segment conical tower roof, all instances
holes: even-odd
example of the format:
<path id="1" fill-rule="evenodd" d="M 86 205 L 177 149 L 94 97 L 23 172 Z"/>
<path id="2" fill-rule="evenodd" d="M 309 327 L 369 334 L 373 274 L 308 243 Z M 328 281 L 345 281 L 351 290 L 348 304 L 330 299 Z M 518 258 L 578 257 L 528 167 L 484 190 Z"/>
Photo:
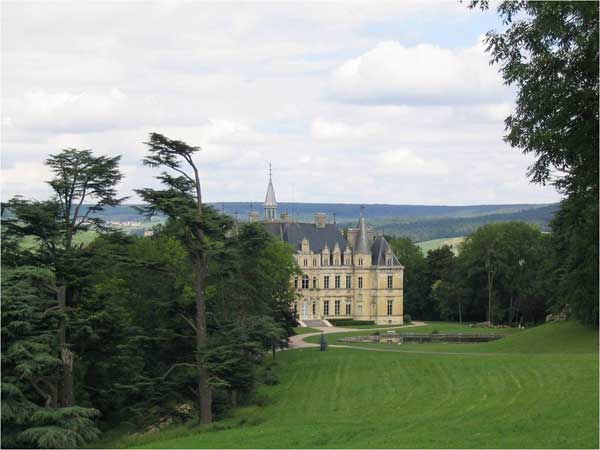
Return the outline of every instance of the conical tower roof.
<path id="1" fill-rule="evenodd" d="M 269 162 L 269 182 L 265 200 L 264 205 L 265 209 L 267 207 L 277 207 L 277 204 L 274 190 L 272 182 L 271 164 Z"/>
<path id="2" fill-rule="evenodd" d="M 264 204 L 265 207 L 276 207 L 277 205 L 275 194 L 271 178 L 270 176 L 268 187 Z"/>
<path id="3" fill-rule="evenodd" d="M 368 238 L 367 227 L 366 223 L 362 209 L 361 210 L 360 217 L 358 223 L 358 228 L 359 230 L 354 251 L 355 254 L 366 254 L 370 253 L 368 242 Z"/>

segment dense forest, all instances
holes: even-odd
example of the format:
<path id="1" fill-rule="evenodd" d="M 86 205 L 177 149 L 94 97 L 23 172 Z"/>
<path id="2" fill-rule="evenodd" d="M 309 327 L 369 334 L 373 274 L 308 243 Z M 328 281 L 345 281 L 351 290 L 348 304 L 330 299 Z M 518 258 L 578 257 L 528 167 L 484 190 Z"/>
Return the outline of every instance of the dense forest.
<path id="1" fill-rule="evenodd" d="M 194 421 L 204 425 L 220 419 L 238 405 L 262 401 L 255 396 L 257 385 L 278 383 L 272 368 L 277 362 L 276 350 L 285 347 L 296 323 L 290 309 L 295 293 L 289 281 L 297 272 L 291 248 L 269 236 L 259 224 L 241 224 L 203 201 L 200 176 L 193 156 L 200 149 L 153 132 L 146 143 L 145 165 L 156 170 L 161 189 L 142 187 L 136 191 L 144 203 L 139 212 L 147 217 L 164 217 L 151 237 L 128 236 L 108 225 L 101 212 L 123 204 L 116 187 L 123 177 L 119 167 L 120 158 L 96 154 L 90 150 L 66 149 L 51 155 L 46 162 L 53 175 L 49 183 L 54 196 L 42 202 L 16 197 L 3 205 L 2 236 L 2 447 L 71 448 L 89 445 L 103 431 L 119 426 L 139 433 L 182 421 Z M 550 223 L 549 234 L 524 222 L 485 223 L 466 238 L 457 257 L 448 246 L 423 254 L 410 238 L 389 236 L 393 247 L 405 269 L 405 311 L 415 318 L 499 323 L 513 325 L 540 323 L 548 313 L 564 313 L 591 327 L 598 327 L 598 4 L 594 2 L 505 2 L 497 9 L 508 29 L 486 34 L 487 49 L 508 84 L 518 87 L 515 110 L 506 120 L 506 142 L 535 158 L 529 174 L 533 183 L 552 184 L 564 197 Z M 76 237 L 92 230 L 97 235 L 86 245 Z M 488 8 L 488 1 L 472 1 L 471 7 Z"/>

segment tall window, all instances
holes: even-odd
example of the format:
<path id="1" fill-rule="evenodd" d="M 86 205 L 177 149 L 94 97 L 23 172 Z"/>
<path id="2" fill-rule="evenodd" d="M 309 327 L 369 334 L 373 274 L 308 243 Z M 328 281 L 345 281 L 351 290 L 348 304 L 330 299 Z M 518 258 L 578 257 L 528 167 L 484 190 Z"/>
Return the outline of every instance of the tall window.
<path id="1" fill-rule="evenodd" d="M 336 315 L 340 315 L 340 300 L 335 300 L 334 307 L 334 314 Z"/>
<path id="2" fill-rule="evenodd" d="M 294 303 L 293 306 L 294 316 L 297 316 L 297 303 Z"/>
<path id="3" fill-rule="evenodd" d="M 302 278 L 302 289 L 308 289 L 309 287 L 309 277 L 307 275 L 303 275 Z"/>
<path id="4" fill-rule="evenodd" d="M 349 299 L 346 303 L 345 307 L 345 311 L 346 315 L 351 315 L 351 302 Z"/>
<path id="5" fill-rule="evenodd" d="M 303 261 L 303 265 L 306 266 L 308 265 L 308 261 L 307 258 L 304 258 Z"/>
<path id="6" fill-rule="evenodd" d="M 392 289 L 393 287 L 393 277 L 392 275 L 388 275 L 387 278 L 387 287 L 388 289 Z"/>
<path id="7" fill-rule="evenodd" d="M 334 279 L 334 285 L 336 289 L 339 289 L 341 286 L 341 276 L 335 276 Z"/>
<path id="8" fill-rule="evenodd" d="M 329 301 L 325 300 L 323 304 L 323 312 L 325 316 L 328 316 L 329 314 Z"/>
<path id="9" fill-rule="evenodd" d="M 388 300 L 387 303 L 387 315 L 390 316 L 393 314 L 393 300 Z"/>
<path id="10" fill-rule="evenodd" d="M 329 276 L 324 276 L 324 289 L 329 289 Z"/>
<path id="11" fill-rule="evenodd" d="M 361 266 L 363 265 L 363 258 L 359 258 L 358 261 L 358 265 Z"/>
<path id="12" fill-rule="evenodd" d="M 294 279 L 294 288 L 298 288 L 298 279 L 296 276 Z"/>
<path id="13" fill-rule="evenodd" d="M 346 288 L 349 289 L 351 288 L 351 276 L 347 275 L 349 276 L 346 276 Z"/>
<path id="14" fill-rule="evenodd" d="M 334 265 L 338 266 L 339 264 L 339 258 L 336 257 L 334 260 Z"/>
<path id="15" fill-rule="evenodd" d="M 317 309 L 317 305 L 316 301 L 313 301 L 312 306 L 312 313 L 313 317 L 316 316 L 317 312 L 316 313 Z"/>
<path id="16" fill-rule="evenodd" d="M 358 288 L 361 289 L 363 288 L 363 277 L 358 277 Z"/>
<path id="17" fill-rule="evenodd" d="M 313 277 L 313 286 L 312 284 L 313 289 L 316 289 L 317 287 L 317 277 Z"/>
<path id="18" fill-rule="evenodd" d="M 313 258 L 313 266 L 317 266 L 317 259 L 315 258 Z"/>

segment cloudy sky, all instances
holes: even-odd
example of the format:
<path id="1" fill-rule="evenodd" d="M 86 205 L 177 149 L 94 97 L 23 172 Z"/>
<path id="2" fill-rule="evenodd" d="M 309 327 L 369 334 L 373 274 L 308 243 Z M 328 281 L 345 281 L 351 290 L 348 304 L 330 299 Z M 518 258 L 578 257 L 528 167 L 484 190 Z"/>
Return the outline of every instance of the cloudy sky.
<path id="1" fill-rule="evenodd" d="M 2 200 L 18 194 L 43 200 L 50 193 L 44 183 L 50 176 L 42 161 L 50 154 L 67 147 L 90 148 L 101 154 L 122 155 L 122 168 L 126 177 L 119 190 L 136 202 L 132 189 L 156 184 L 152 172 L 139 163 L 145 152 L 144 141 L 153 130 L 203 148 L 197 159 L 202 171 L 205 197 L 208 201 L 261 201 L 265 195 L 269 161 L 273 166 L 273 179 L 279 201 L 417 204 L 468 204 L 553 202 L 560 198 L 553 189 L 530 185 L 525 173 L 532 160 L 502 142 L 504 117 L 511 111 L 514 92 L 503 85 L 495 67 L 489 64 L 480 39 L 487 30 L 502 27 L 494 12 L 471 11 L 456 1 L 402 1 L 392 2 L 289 3 L 128 2 L 121 1 L 85 2 L 2 2 Z"/>

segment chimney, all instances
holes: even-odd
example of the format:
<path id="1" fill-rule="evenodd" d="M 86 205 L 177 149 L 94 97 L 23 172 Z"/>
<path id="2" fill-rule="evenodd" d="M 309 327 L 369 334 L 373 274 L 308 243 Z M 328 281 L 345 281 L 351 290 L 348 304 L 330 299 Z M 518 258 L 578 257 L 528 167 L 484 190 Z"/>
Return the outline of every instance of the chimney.
<path id="1" fill-rule="evenodd" d="M 249 221 L 252 222 L 258 222 L 260 219 L 260 215 L 258 212 L 254 211 L 253 211 L 249 213 Z"/>
<path id="2" fill-rule="evenodd" d="M 315 224 L 317 228 L 325 228 L 327 223 L 327 215 L 324 213 L 316 213 L 315 216 Z"/>

